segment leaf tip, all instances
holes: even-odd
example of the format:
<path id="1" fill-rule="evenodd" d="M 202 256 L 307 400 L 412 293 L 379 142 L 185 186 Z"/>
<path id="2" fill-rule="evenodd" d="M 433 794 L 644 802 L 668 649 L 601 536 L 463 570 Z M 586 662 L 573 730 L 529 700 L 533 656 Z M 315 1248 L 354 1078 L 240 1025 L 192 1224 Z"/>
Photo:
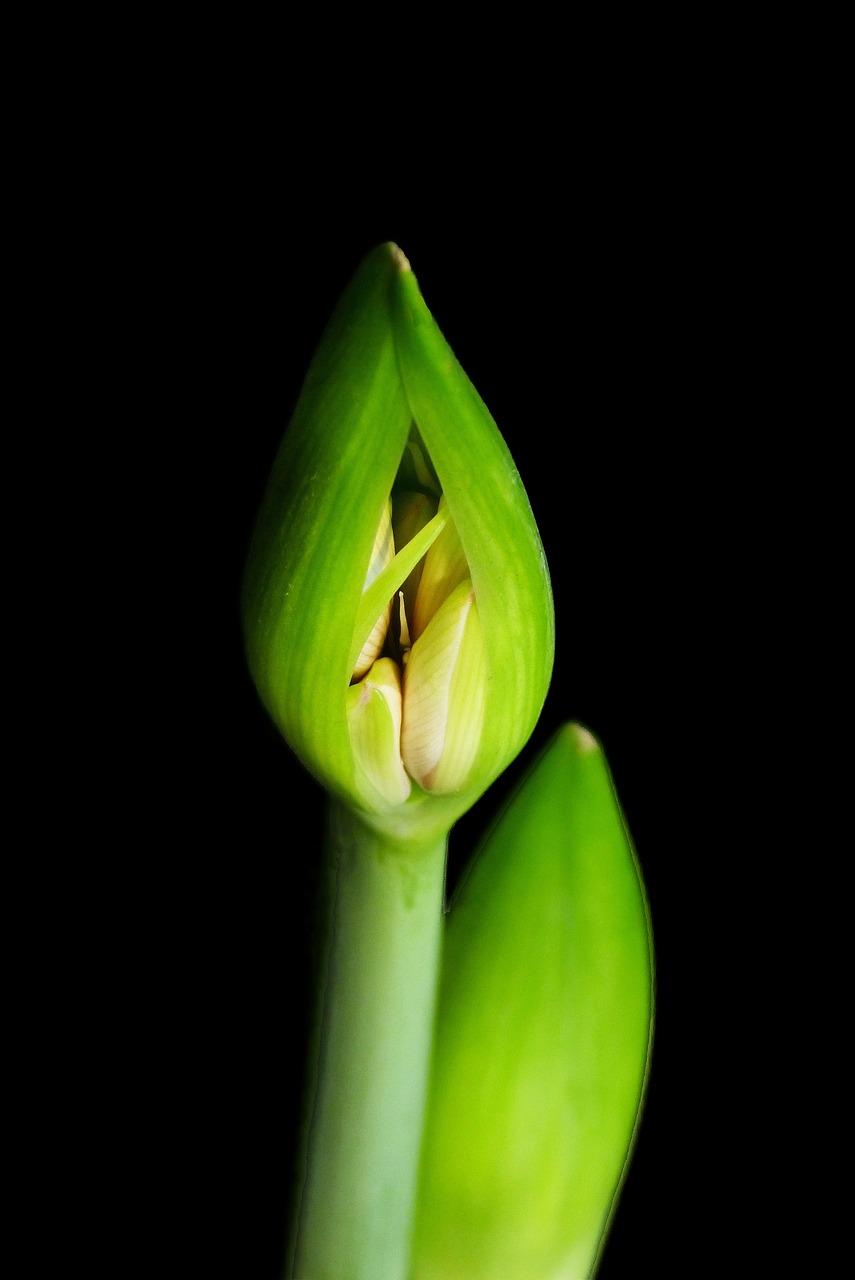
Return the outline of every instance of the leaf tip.
<path id="1" fill-rule="evenodd" d="M 601 750 L 600 744 L 593 734 L 579 722 L 569 722 L 559 731 L 559 735 L 576 754 L 583 755 L 592 754 Z"/>

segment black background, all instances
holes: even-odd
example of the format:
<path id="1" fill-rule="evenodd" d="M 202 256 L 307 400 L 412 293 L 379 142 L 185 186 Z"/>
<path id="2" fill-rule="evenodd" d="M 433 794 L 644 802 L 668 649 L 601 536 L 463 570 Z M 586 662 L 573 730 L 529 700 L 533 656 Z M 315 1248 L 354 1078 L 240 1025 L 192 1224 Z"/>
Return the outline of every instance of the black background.
<path id="1" fill-rule="evenodd" d="M 657 949 L 657 1026 L 649 1093 L 638 1144 L 599 1275 L 604 1280 L 647 1274 L 720 1274 L 727 1253 L 716 1219 L 722 1163 L 731 1163 L 733 1096 L 750 1090 L 750 1067 L 731 1059 L 746 1017 L 729 957 L 743 926 L 738 873 L 723 874 L 720 829 L 735 826 L 731 769 L 722 750 L 744 711 L 731 666 L 745 618 L 729 541 L 746 494 L 749 459 L 741 388 L 754 287 L 741 269 L 747 245 L 690 185 L 659 182 L 537 208 L 528 220 L 475 215 L 383 211 L 377 216 L 328 205 L 315 222 L 261 180 L 236 188 L 213 170 L 163 238 L 139 245 L 140 297 L 157 296 L 159 321 L 144 345 L 153 376 L 138 385 L 141 433 L 154 481 L 144 530 L 149 568 L 139 611 L 157 709 L 135 813 L 140 831 L 154 837 L 130 873 L 152 919 L 141 990 L 156 990 L 151 1075 L 168 1108 L 164 1186 L 153 1206 L 180 1221 L 190 1270 L 278 1280 L 307 1012 L 309 959 L 322 796 L 282 743 L 258 703 L 243 662 L 237 610 L 240 572 L 267 474 L 326 319 L 364 251 L 394 238 L 409 256 L 429 306 L 499 425 L 527 487 L 549 562 L 556 604 L 557 646 L 553 680 L 540 723 L 518 761 L 453 833 L 449 882 L 515 780 L 558 725 L 571 717 L 588 725 L 604 744 L 648 887 Z M 746 1170 L 728 1169 L 731 1199 Z M 494 208 L 512 193 L 500 187 L 491 193 Z"/>
<path id="2" fill-rule="evenodd" d="M 9 1096 L 27 1139 L 18 1185 L 36 1187 L 40 1219 L 26 1241 L 29 1256 L 57 1240 L 65 1265 L 109 1252 L 109 1274 L 175 1275 L 277 1280 L 299 1093 L 316 861 L 324 800 L 265 719 L 245 670 L 237 613 L 238 587 L 255 510 L 310 359 L 334 303 L 366 249 L 391 237 L 408 253 L 433 313 L 506 437 L 531 499 L 552 573 L 557 619 L 556 669 L 542 719 L 522 756 L 452 835 L 451 876 L 535 751 L 566 718 L 582 719 L 603 741 L 647 883 L 657 948 L 657 1024 L 648 1106 L 599 1277 L 770 1275 L 776 1246 L 791 1264 L 808 1182 L 823 1165 L 795 1153 L 798 1131 L 839 1127 L 814 1116 L 829 1088 L 819 1034 L 827 975 L 827 907 L 838 890 L 837 840 L 818 837 L 832 753 L 816 729 L 813 695 L 838 729 L 846 723 L 831 653 L 847 576 L 822 574 L 850 504 L 834 375 L 843 366 L 840 251 L 840 74 L 803 25 L 704 21 L 699 30 L 608 17 L 604 39 L 513 23 L 513 49 L 493 49 L 489 23 L 466 48 L 460 23 L 354 21 L 378 46 L 367 60 L 326 10 L 322 40 L 222 26 L 150 22 L 102 47 L 82 33 L 90 64 L 61 40 L 55 56 L 68 78 L 35 72 L 12 125 L 25 173 L 10 184 L 21 233 L 9 238 L 9 259 L 24 279 L 11 354 L 25 406 L 7 432 L 35 449 L 30 470 L 9 469 L 9 499 L 26 490 L 9 549 L 13 565 L 55 516 L 31 577 L 33 609 L 10 588 L 10 635 L 38 654 L 34 674 L 9 663 L 6 686 L 26 695 L 33 746 L 8 734 L 10 753 L 38 775 L 8 860 L 7 918 L 24 933 L 9 972 L 27 1012 L 22 1044 L 36 1097 Z M 807 797 L 808 828 L 788 863 L 788 828 Z M 805 1085 L 798 1049 L 821 1064 L 821 1085 Z M 820 804 L 810 792 L 807 763 L 823 770 Z M 40 1200 L 50 1182 L 70 1221 Z M 418 66 L 418 50 L 436 43 L 433 67 Z M 825 1203 L 810 1248 L 829 1226 Z"/>

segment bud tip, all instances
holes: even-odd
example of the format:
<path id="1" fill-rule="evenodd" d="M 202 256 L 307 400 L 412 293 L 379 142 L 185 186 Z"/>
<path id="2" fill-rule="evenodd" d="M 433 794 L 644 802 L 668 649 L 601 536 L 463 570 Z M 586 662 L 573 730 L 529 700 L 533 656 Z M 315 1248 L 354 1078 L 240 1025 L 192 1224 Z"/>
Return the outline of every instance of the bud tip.
<path id="1" fill-rule="evenodd" d="M 400 248 L 393 242 L 389 242 L 389 251 L 394 264 L 401 273 L 409 272 L 411 268 L 409 260 Z"/>

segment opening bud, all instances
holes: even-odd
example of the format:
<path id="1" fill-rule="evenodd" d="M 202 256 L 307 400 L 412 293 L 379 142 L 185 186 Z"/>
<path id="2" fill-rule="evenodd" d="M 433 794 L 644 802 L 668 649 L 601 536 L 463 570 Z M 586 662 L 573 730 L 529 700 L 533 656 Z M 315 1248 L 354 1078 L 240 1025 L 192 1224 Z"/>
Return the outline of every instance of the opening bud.
<path id="1" fill-rule="evenodd" d="M 412 610 L 407 609 L 410 622 L 410 635 L 413 642 L 423 633 L 429 622 L 454 589 L 469 576 L 469 569 L 458 534 L 453 522 L 450 518 L 427 553 L 419 580 Z M 442 497 L 439 504 L 439 510 L 446 510 L 446 498 Z"/>
<path id="2" fill-rule="evenodd" d="M 289 744 L 324 786 L 346 803 L 375 815 L 401 809 L 378 826 L 419 833 L 450 826 L 513 758 L 531 732 L 546 694 L 553 656 L 553 611 L 545 558 L 524 487 L 494 422 L 436 326 L 406 260 L 394 245 L 384 245 L 368 255 L 329 322 L 274 467 L 255 531 L 244 585 L 243 619 L 251 671 L 262 699 Z M 432 804 L 406 780 L 405 766 L 423 789 L 447 798 Z M 400 728 L 404 763 L 391 750 Z"/>

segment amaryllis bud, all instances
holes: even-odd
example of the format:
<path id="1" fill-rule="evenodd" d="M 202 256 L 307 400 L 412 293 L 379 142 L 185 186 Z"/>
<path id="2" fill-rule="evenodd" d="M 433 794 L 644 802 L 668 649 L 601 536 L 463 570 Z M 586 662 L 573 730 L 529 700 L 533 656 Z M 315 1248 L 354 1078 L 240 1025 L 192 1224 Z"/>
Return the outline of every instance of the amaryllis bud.
<path id="1" fill-rule="evenodd" d="M 394 555 L 394 546 L 391 519 L 391 505 L 387 500 L 377 531 L 365 580 L 365 588 L 371 585 L 392 560 Z M 354 677 L 360 677 L 368 670 L 382 651 L 389 625 L 391 614 L 391 602 L 385 606 L 363 646 L 356 663 L 353 673 Z"/>
<path id="2" fill-rule="evenodd" d="M 316 356 L 273 471 L 253 541 L 245 582 L 244 621 L 250 666 L 261 696 L 289 743 L 328 789 L 397 832 L 447 830 L 519 751 L 531 732 L 545 697 L 553 655 L 553 609 L 544 555 L 521 480 L 494 423 L 428 312 L 406 259 L 395 246 L 385 245 L 368 255 L 335 312 Z M 349 687 L 379 659 L 394 663 L 403 682 L 403 766 L 414 782 L 408 797 L 397 765 L 379 768 L 388 785 L 365 785 L 377 765 L 376 745 L 366 754 L 369 699 L 359 704 Z M 388 521 L 391 499 L 394 546 Z"/>

